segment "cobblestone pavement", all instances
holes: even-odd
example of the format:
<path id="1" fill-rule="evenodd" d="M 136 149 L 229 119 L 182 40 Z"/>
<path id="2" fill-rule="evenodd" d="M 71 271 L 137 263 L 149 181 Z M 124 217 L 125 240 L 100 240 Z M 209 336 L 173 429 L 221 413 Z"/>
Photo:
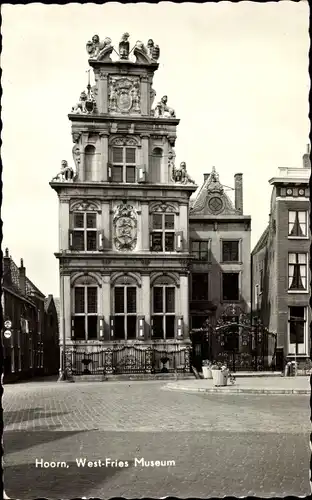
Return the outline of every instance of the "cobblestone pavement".
<path id="1" fill-rule="evenodd" d="M 263 497 L 310 494 L 308 481 L 310 416 L 309 397 L 304 395 L 231 395 L 195 393 L 191 394 L 163 390 L 164 382 L 142 382 L 76 383 L 72 384 L 48 382 L 5 385 L 3 401 L 5 429 L 4 438 L 5 466 L 5 489 L 10 498 L 30 499 L 38 497 L 58 498 L 91 497 L 110 498 L 114 496 L 137 497 L 158 497 L 174 495 L 186 498 L 191 496 L 202 497 L 231 495 L 240 496 L 254 495 Z M 147 461 L 175 461 L 175 465 L 143 466 L 135 460 L 143 458 Z M 35 467 L 36 459 L 46 462 L 65 462 L 66 467 Z M 90 461 L 100 461 L 100 465 L 77 467 L 76 459 L 85 458 Z M 124 462 L 124 466 L 105 466 L 106 458 Z"/>

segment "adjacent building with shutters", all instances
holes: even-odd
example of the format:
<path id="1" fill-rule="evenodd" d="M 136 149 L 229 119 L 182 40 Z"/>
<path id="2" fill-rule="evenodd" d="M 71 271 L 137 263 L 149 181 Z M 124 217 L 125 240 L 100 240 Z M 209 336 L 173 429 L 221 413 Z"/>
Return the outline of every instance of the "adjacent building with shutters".
<path id="1" fill-rule="evenodd" d="M 67 366 L 76 373 L 88 373 L 88 365 L 93 373 L 121 373 L 129 371 L 189 370 L 189 272 L 191 259 L 189 249 L 189 199 L 197 188 L 187 172 L 185 162 L 176 167 L 174 148 L 179 121 L 165 96 L 153 107 L 155 92 L 152 87 L 154 73 L 158 68 L 159 47 L 150 39 L 146 46 L 138 41 L 130 52 L 129 35 L 125 34 L 115 51 L 109 37 L 102 42 L 96 34 L 87 45 L 90 65 L 94 73 L 95 86 L 89 85 L 69 115 L 72 127 L 74 170 L 63 160 L 61 172 L 50 184 L 59 197 L 59 248 L 56 255 L 59 261 L 61 289 L 60 302 L 61 346 L 65 346 Z"/>
<path id="2" fill-rule="evenodd" d="M 309 146 L 307 152 L 303 157 L 303 165 L 298 168 L 280 168 L 278 176 L 269 180 L 272 187 L 271 205 L 268 226 L 252 252 L 252 288 L 253 294 L 252 305 L 254 314 L 259 316 L 269 330 L 277 333 L 277 348 L 276 357 L 278 366 L 282 368 L 285 363 L 295 359 L 303 365 L 309 357 L 310 348 L 309 331 L 309 326 L 311 319 L 309 303 L 310 292 L 309 287 L 310 280 L 309 269 L 309 253 L 311 238 L 309 227 L 309 213 L 310 203 L 309 180 L 311 172 L 310 151 Z"/>
<path id="3" fill-rule="evenodd" d="M 210 174 L 204 174 L 204 182 L 192 204 L 189 217 L 190 249 L 192 260 L 190 280 L 190 323 L 192 329 L 202 328 L 207 319 L 213 324 L 218 317 L 229 315 L 232 319 L 250 311 L 250 256 L 251 216 L 243 214 L 243 175 L 238 173 L 234 177 L 234 183 L 235 203 L 233 204 L 227 193 L 228 189 L 220 183 L 218 172 L 214 168 Z"/>

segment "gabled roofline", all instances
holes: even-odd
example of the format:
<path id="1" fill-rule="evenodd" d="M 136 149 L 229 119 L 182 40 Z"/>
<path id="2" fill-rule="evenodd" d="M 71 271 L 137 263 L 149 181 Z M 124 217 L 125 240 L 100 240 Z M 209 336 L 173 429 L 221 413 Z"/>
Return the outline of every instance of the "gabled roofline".
<path id="1" fill-rule="evenodd" d="M 268 239 L 269 233 L 269 229 L 270 225 L 268 224 L 266 228 L 260 237 L 254 248 L 251 253 L 253 255 L 262 249 L 265 245 Z"/>

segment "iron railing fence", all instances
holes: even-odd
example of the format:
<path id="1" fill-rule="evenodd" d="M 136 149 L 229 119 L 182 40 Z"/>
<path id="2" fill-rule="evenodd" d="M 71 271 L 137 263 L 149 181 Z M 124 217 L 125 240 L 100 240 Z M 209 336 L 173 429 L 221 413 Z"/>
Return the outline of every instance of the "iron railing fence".
<path id="1" fill-rule="evenodd" d="M 86 350 L 74 348 L 66 350 L 66 359 L 67 369 L 71 371 L 73 375 L 93 375 L 126 374 L 163 373 L 188 373 L 190 370 L 190 356 L 191 346 L 184 346 L 174 345 L 167 349 L 156 346 L 140 347 L 142 346 L 124 345 L 120 346 L 116 345 L 111 347 L 103 348 L 88 352 Z"/>

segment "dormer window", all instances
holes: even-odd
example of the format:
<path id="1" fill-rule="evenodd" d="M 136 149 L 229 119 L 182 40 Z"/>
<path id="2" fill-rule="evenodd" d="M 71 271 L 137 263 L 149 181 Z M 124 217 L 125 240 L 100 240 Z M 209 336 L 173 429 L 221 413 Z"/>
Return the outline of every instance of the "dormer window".
<path id="1" fill-rule="evenodd" d="M 136 147 L 112 147 L 112 172 L 111 174 L 113 182 L 124 183 L 136 183 Z"/>

